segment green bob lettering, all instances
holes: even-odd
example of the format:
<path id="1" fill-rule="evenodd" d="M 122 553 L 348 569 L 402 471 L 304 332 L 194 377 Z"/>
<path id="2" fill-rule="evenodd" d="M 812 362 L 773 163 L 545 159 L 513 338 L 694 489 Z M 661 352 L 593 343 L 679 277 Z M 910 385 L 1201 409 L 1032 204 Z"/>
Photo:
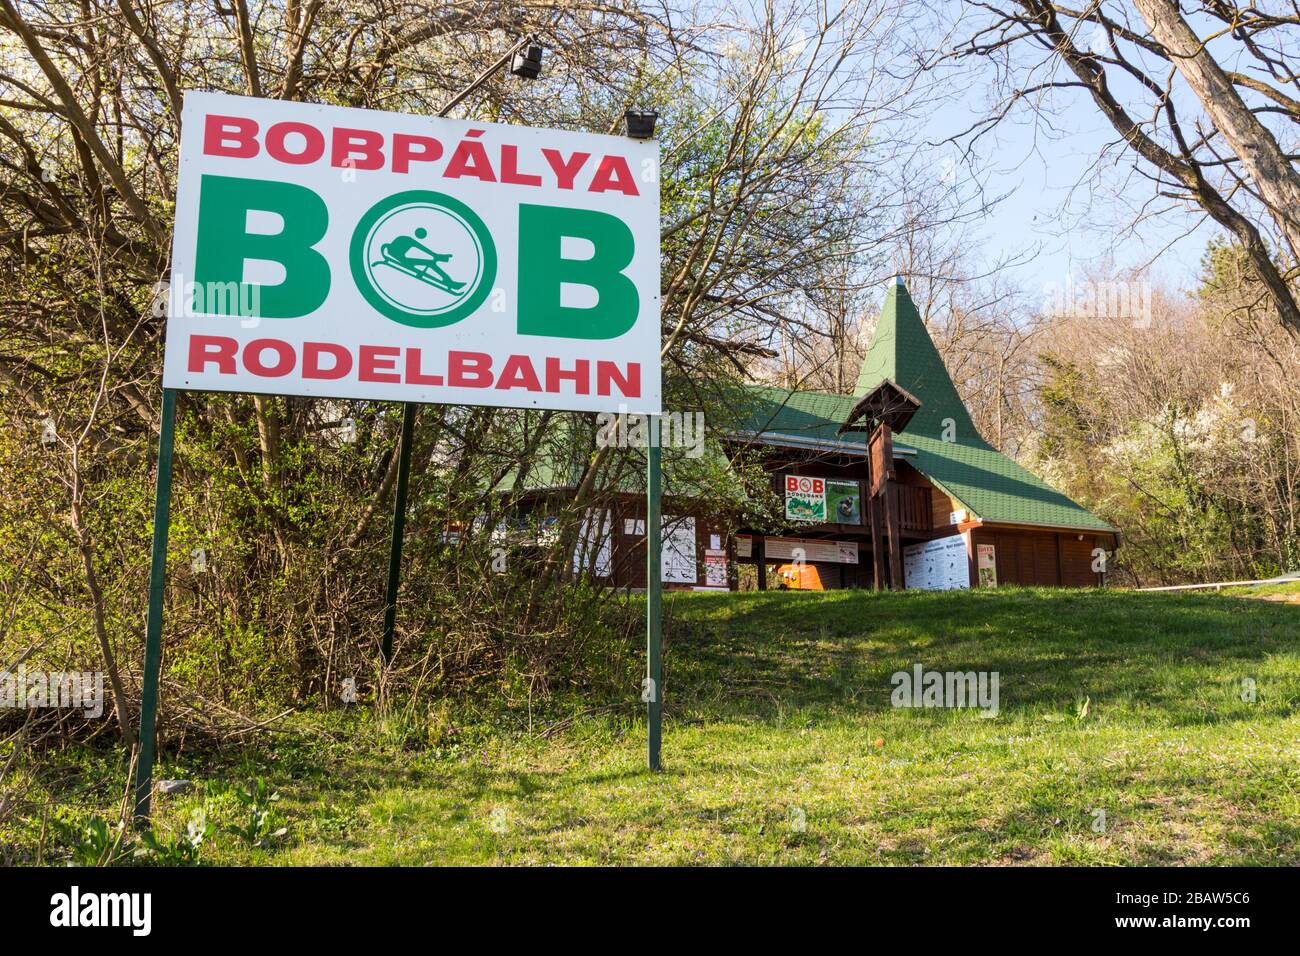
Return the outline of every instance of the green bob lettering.
<path id="1" fill-rule="evenodd" d="M 622 271 L 631 263 L 635 249 L 632 233 L 622 221 L 605 213 L 570 208 L 521 204 L 519 224 L 519 307 L 518 330 L 521 334 L 587 339 L 612 339 L 633 328 L 640 308 L 636 286 Z M 586 308 L 561 305 L 560 289 L 563 283 L 585 285 L 597 291 L 597 305 Z M 562 241 L 566 237 L 589 240 L 595 252 L 588 259 L 568 259 L 561 256 Z"/>
<path id="2" fill-rule="evenodd" d="M 290 183 L 210 175 L 204 175 L 201 182 L 194 281 L 200 289 L 211 284 L 243 284 L 246 259 L 268 260 L 279 263 L 286 273 L 282 283 L 260 289 L 259 316 L 265 318 L 294 318 L 309 314 L 325 303 L 330 287 L 330 268 L 324 257 L 312 247 L 324 237 L 328 226 L 328 210 L 323 200 L 311 189 Z M 252 210 L 275 213 L 283 221 L 283 228 L 276 234 L 248 233 L 247 214 Z M 240 314 L 238 296 L 232 304 L 222 300 L 207 303 L 203 310 L 228 315 Z"/>
<path id="3" fill-rule="evenodd" d="M 496 272 L 496 246 L 484 222 L 466 204 L 440 193 L 417 190 L 395 194 L 375 204 L 355 225 L 347 253 L 353 279 L 364 299 L 383 317 L 414 327 L 434 328 L 453 324 L 477 312 L 489 295 Z M 517 332 L 522 335 L 595 340 L 613 339 L 631 330 L 637 321 L 640 303 L 636 286 L 624 272 L 633 260 L 636 245 L 630 228 L 615 216 L 590 210 L 532 204 L 519 205 Z M 201 182 L 194 278 L 196 286 L 243 284 L 246 260 L 268 260 L 282 265 L 285 275 L 278 285 L 260 287 L 260 317 L 295 318 L 311 314 L 326 302 L 331 286 L 331 263 L 314 248 L 327 234 L 330 212 L 321 196 L 301 185 L 266 180 L 204 175 Z M 273 212 L 284 224 L 275 235 L 247 231 L 249 211 Z M 595 292 L 597 302 L 589 308 L 562 304 L 561 291 L 564 284 L 584 286 Z M 565 238 L 585 240 L 594 251 L 587 258 L 566 258 L 562 251 Z M 213 302 L 202 311 L 225 315 L 240 315 L 238 297 Z"/>

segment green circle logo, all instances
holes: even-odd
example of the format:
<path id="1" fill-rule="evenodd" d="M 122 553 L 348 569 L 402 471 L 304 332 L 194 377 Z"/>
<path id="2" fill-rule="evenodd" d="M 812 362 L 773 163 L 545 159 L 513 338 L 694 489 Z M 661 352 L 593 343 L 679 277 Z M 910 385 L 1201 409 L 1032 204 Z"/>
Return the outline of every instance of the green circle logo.
<path id="1" fill-rule="evenodd" d="M 350 250 L 350 265 L 357 288 L 374 308 L 391 320 L 416 328 L 436 328 L 451 325 L 473 313 L 482 304 L 493 284 L 497 263 L 494 243 L 484 223 L 465 203 L 444 194 L 421 189 L 398 193 L 376 204 L 364 215 L 353 233 Z"/>

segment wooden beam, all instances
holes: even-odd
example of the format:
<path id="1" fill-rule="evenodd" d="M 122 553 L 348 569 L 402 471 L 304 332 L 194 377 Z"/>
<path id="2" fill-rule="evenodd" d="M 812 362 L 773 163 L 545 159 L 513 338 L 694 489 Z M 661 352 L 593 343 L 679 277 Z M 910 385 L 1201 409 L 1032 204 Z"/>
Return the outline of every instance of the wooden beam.
<path id="1" fill-rule="evenodd" d="M 892 482 L 888 482 L 883 497 L 885 508 L 885 523 L 888 542 L 888 552 L 890 579 L 890 588 L 896 591 L 903 590 L 904 585 L 901 555 L 900 524 L 898 509 L 898 486 Z"/>
<path id="2" fill-rule="evenodd" d="M 872 496 L 867 498 L 867 503 L 871 534 L 873 563 L 873 574 L 874 590 L 883 590 L 885 585 L 884 576 L 885 575 L 881 511 L 880 498 Z"/>
<path id="3" fill-rule="evenodd" d="M 881 550 L 880 517 L 878 503 L 875 493 L 874 441 L 876 436 L 874 434 L 867 439 L 867 453 L 864 463 L 866 470 L 866 479 L 860 486 L 860 500 L 865 509 L 864 518 L 870 532 L 872 556 L 872 585 L 874 590 L 879 591 L 883 589 Z"/>
<path id="4" fill-rule="evenodd" d="M 757 568 L 758 589 L 764 592 L 767 588 L 767 572 L 765 552 L 765 538 L 761 535 L 754 535 L 752 543 L 752 552 Z"/>

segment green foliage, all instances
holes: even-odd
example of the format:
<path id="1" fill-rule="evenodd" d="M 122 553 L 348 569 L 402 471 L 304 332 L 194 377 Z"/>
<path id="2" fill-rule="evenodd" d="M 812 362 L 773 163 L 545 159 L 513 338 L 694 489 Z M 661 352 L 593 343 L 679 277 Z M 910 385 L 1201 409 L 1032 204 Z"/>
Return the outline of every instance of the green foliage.
<path id="1" fill-rule="evenodd" d="M 152 829 L 140 833 L 139 844 L 133 854 L 136 858 L 157 866 L 193 866 L 199 862 L 201 846 L 216 833 L 216 828 L 203 810 L 195 810 L 186 822 L 182 833 L 171 839 L 159 838 Z"/>
<path id="2" fill-rule="evenodd" d="M 1294 371 L 1297 343 L 1276 327 L 1275 318 L 1260 313 L 1258 293 L 1239 248 L 1217 239 L 1207 247 L 1193 311 L 1129 333 L 1101 327 L 1071 330 L 1083 343 L 1040 355 L 1041 378 L 1037 389 L 1042 425 L 1030 462 L 1052 483 L 1122 531 L 1123 545 L 1113 566 L 1127 583 L 1169 584 L 1267 577 L 1300 567 L 1300 447 L 1296 417 L 1300 396 Z"/>
<path id="3" fill-rule="evenodd" d="M 1081 722 L 1087 719 L 1089 715 L 1091 707 L 1091 697 L 1085 696 L 1076 700 L 1075 709 L 1075 717 L 1076 721 Z"/>
<path id="4" fill-rule="evenodd" d="M 1109 442 L 1092 446 L 1080 441 L 1072 455 L 1059 443 L 1048 467 L 1068 490 L 1126 533 L 1121 555 L 1125 564 L 1165 582 L 1216 580 L 1216 576 L 1264 576 L 1280 569 L 1277 555 L 1264 555 L 1234 566 L 1238 555 L 1251 553 L 1262 536 L 1260 508 L 1242 497 L 1235 486 L 1224 481 L 1237 469 L 1247 474 L 1260 447 L 1253 439 L 1246 443 L 1239 433 L 1239 422 L 1247 416 L 1225 395 L 1187 415 L 1170 408 L 1161 417 L 1132 422 Z"/>
<path id="5" fill-rule="evenodd" d="M 1091 429 L 1087 412 L 1086 385 L 1080 369 L 1073 364 L 1049 354 L 1039 356 L 1045 372 L 1044 380 L 1039 390 L 1039 397 L 1043 407 L 1043 436 L 1040 447 L 1043 454 L 1052 458 L 1078 460 L 1087 446 Z"/>
<path id="6" fill-rule="evenodd" d="M 110 824 L 102 817 L 95 815 L 80 824 L 73 824 L 55 820 L 55 827 L 70 851 L 72 865 L 87 867 L 110 866 L 125 860 L 129 854 L 122 846 L 121 828 Z"/>
<path id="7" fill-rule="evenodd" d="M 259 777 L 245 785 L 238 786 L 233 790 L 243 812 L 241 821 L 226 826 L 224 830 L 243 841 L 249 847 L 266 848 L 274 841 L 287 834 L 288 828 L 280 824 L 280 819 L 274 812 L 274 804 L 280 800 L 279 794 L 271 791 L 264 777 Z"/>

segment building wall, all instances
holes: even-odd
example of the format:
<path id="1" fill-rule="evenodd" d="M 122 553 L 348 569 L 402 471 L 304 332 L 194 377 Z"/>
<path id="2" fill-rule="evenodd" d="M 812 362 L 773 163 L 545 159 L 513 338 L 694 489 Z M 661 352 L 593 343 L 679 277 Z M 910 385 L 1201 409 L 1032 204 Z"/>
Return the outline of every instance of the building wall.
<path id="1" fill-rule="evenodd" d="M 772 488 L 779 501 L 783 495 L 783 477 L 787 474 L 805 475 L 831 480 L 858 482 L 860 499 L 865 508 L 867 464 L 863 456 L 770 447 L 763 454 L 763 469 L 769 473 Z M 850 565 L 812 561 L 808 564 L 815 569 L 816 578 L 827 590 L 843 587 L 870 587 L 873 581 L 871 558 L 870 530 L 865 519 L 857 524 L 828 523 L 815 525 L 792 525 L 771 534 L 777 536 L 855 541 L 858 545 L 860 559 L 858 564 Z M 769 557 L 768 589 L 782 588 L 780 569 L 784 562 Z M 737 528 L 737 532 L 744 534 L 758 534 L 751 529 Z M 736 563 L 753 565 L 752 559 L 739 559 Z M 734 546 L 731 552 L 734 561 Z"/>
<path id="2" fill-rule="evenodd" d="M 643 589 L 646 585 L 646 550 L 644 528 L 646 510 L 644 496 L 629 496 L 618 499 L 613 507 L 614 517 L 612 528 L 612 573 L 608 581 L 614 587 Z M 720 548 L 727 556 L 729 580 L 734 581 L 735 575 L 734 548 L 730 531 L 716 518 L 688 511 L 695 519 L 696 579 L 690 584 L 663 582 L 665 590 L 706 587 L 705 559 L 714 535 L 718 537 Z M 681 512 L 665 500 L 665 511 L 668 521 L 677 517 Z M 632 522 L 632 533 L 628 533 L 628 522 Z"/>
<path id="3" fill-rule="evenodd" d="M 1085 535 L 1083 541 L 1079 541 L 1077 535 L 1060 535 L 1061 555 L 1062 585 L 1075 587 L 1095 586 L 1101 576 L 1092 571 L 1093 557 L 1093 549 L 1097 547 L 1111 548 L 1109 542 L 1102 538 Z"/>
<path id="4" fill-rule="evenodd" d="M 965 509 L 962 504 L 935 486 L 931 480 L 906 460 L 896 460 L 897 481 L 901 484 L 929 489 L 931 528 L 936 529 L 944 528 L 950 525 L 951 514 Z"/>
<path id="5" fill-rule="evenodd" d="M 976 545 L 991 544 L 996 548 L 997 577 L 999 585 L 1093 587 L 1103 584 L 1101 576 L 1092 570 L 1094 547 L 1115 548 L 1111 536 L 1087 534 L 1079 541 L 1079 532 L 1058 532 L 986 526 L 971 530 L 971 587 L 978 585 L 975 563 Z M 617 587 L 645 588 L 645 544 L 643 535 L 625 533 L 624 519 L 644 521 L 644 502 L 621 501 L 613 529 L 613 573 L 609 582 Z M 729 580 L 734 588 L 737 564 L 733 535 L 713 519 L 697 516 L 695 531 L 698 572 L 694 585 L 665 583 L 666 589 L 706 586 L 704 560 L 713 535 L 717 535 L 727 555 Z M 844 565 L 811 562 L 824 588 L 872 587 L 872 555 L 868 542 L 860 546 L 860 564 Z M 769 589 L 781 588 L 778 568 L 782 562 L 769 558 Z"/>
<path id="6" fill-rule="evenodd" d="M 965 511 L 964 506 L 955 499 L 950 497 L 927 481 L 931 488 L 932 526 L 937 529 L 949 526 L 953 512 Z"/>
<path id="7" fill-rule="evenodd" d="M 1114 548 L 1116 543 L 1111 534 L 1064 532 L 1013 526 L 963 524 L 961 528 L 970 528 L 970 586 L 977 586 L 976 554 L 978 544 L 992 544 L 995 548 L 999 584 L 1084 587 L 1102 584 L 1101 577 L 1092 570 L 1094 547 Z M 645 588 L 645 583 L 644 496 L 624 493 L 613 502 L 611 545 L 612 573 L 602 580 L 615 587 Z M 791 527 L 782 532 L 788 536 L 857 540 L 860 558 L 858 565 L 815 564 L 823 588 L 871 587 L 874 580 L 869 526 L 825 525 Z M 738 563 L 753 563 L 736 557 L 734 532 L 749 534 L 751 530 L 729 528 L 719 518 L 695 512 L 697 575 L 693 584 L 664 583 L 667 589 L 706 586 L 705 558 L 715 534 L 726 556 L 728 581 L 735 588 Z M 904 545 L 958 532 L 948 523 L 952 513 L 965 507 L 941 491 L 907 461 L 895 461 L 899 484 L 930 488 L 932 531 L 902 531 Z M 849 462 L 834 456 L 809 456 L 802 460 L 795 454 L 773 458 L 766 463 L 776 488 L 782 473 L 807 474 L 825 478 L 858 479 L 864 467 L 862 462 Z M 769 558 L 768 588 L 780 588 L 779 560 Z M 690 504 L 665 498 L 664 512 L 671 517 Z M 628 520 L 641 522 L 641 532 L 628 534 L 625 525 Z"/>
<path id="8" fill-rule="evenodd" d="M 985 526 L 971 530 L 972 586 L 978 585 L 974 559 L 979 544 L 992 544 L 996 550 L 997 579 L 1000 585 L 1091 587 L 1102 583 L 1102 576 L 1092 570 L 1094 548 L 1101 547 L 1111 551 L 1114 547 L 1113 536 L 1084 533 L 1074 533 Z"/>

